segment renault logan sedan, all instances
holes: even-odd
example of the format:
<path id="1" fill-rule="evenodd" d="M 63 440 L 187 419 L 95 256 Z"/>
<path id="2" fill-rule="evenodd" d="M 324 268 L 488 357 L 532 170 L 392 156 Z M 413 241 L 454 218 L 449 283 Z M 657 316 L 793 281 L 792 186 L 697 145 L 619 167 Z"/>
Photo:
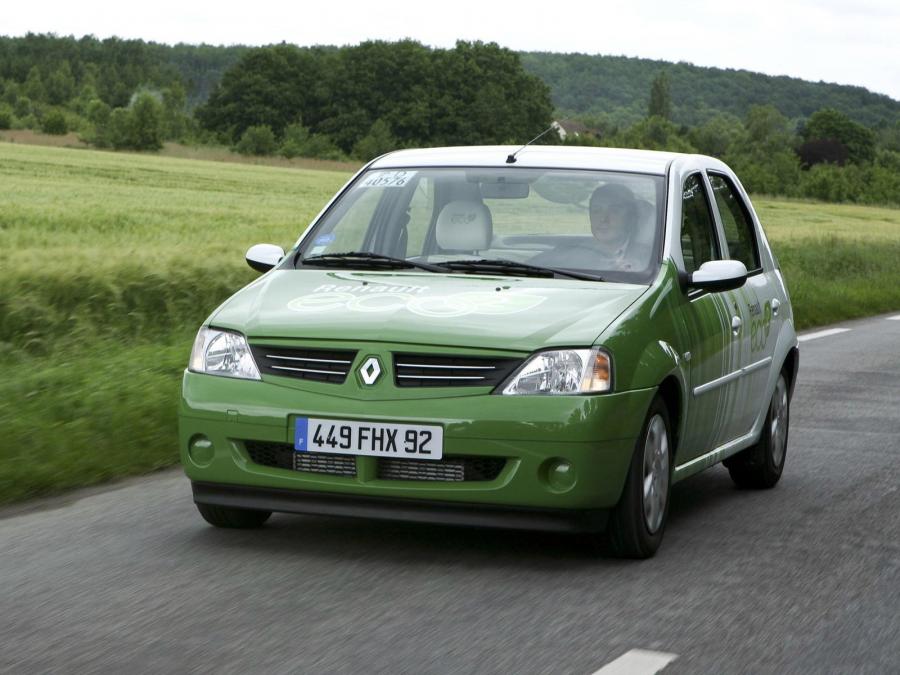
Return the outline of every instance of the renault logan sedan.
<path id="1" fill-rule="evenodd" d="M 258 527 L 275 511 L 576 532 L 607 538 L 613 553 L 629 557 L 653 556 L 664 534 L 672 484 L 723 460 L 739 487 L 772 488 L 782 474 L 788 437 L 789 405 L 798 370 L 798 343 L 785 281 L 745 191 L 731 169 L 714 158 L 644 151 L 545 147 L 477 147 L 398 151 L 374 160 L 349 181 L 287 252 L 267 243 L 250 248 L 246 261 L 264 274 L 216 309 L 198 333 L 183 383 L 179 443 L 197 507 L 207 522 L 219 527 Z"/>

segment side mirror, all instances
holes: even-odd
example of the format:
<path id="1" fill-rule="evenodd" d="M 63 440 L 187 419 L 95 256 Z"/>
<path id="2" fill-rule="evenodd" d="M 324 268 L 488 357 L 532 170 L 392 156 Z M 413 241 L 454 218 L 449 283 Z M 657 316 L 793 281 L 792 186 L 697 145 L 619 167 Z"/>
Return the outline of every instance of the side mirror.
<path id="1" fill-rule="evenodd" d="M 689 287 L 715 292 L 727 291 L 741 287 L 745 283 L 748 273 L 743 262 L 735 260 L 717 260 L 703 263 L 700 268 L 689 276 Z"/>
<path id="2" fill-rule="evenodd" d="M 249 266 L 255 270 L 261 272 L 266 272 L 272 269 L 284 257 L 285 253 L 281 247 L 271 244 L 258 244 L 249 248 L 245 257 Z"/>

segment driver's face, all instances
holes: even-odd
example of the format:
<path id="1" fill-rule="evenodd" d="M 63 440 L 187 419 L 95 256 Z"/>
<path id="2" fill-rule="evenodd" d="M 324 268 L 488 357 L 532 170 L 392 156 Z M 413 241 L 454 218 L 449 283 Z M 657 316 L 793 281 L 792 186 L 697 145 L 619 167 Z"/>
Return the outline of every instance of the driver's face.
<path id="1" fill-rule="evenodd" d="M 609 201 L 599 199 L 591 202 L 589 209 L 592 233 L 597 240 L 603 242 L 617 242 L 625 237 L 627 226 L 628 205 L 621 202 Z"/>

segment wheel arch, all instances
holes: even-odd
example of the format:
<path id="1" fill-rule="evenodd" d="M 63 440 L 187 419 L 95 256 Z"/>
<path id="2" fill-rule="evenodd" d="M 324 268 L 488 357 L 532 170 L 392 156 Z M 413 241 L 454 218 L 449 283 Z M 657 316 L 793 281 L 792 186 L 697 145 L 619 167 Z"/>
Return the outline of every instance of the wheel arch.
<path id="1" fill-rule="evenodd" d="M 669 373 L 658 386 L 658 392 L 666 407 L 672 427 L 671 434 L 674 447 L 672 453 L 673 459 L 680 445 L 680 436 L 683 425 L 684 402 L 682 397 L 684 396 L 682 383 L 676 375 Z"/>
<path id="2" fill-rule="evenodd" d="M 793 396 L 794 389 L 799 371 L 799 349 L 795 346 L 789 350 L 784 359 L 781 370 L 787 373 L 789 397 Z"/>

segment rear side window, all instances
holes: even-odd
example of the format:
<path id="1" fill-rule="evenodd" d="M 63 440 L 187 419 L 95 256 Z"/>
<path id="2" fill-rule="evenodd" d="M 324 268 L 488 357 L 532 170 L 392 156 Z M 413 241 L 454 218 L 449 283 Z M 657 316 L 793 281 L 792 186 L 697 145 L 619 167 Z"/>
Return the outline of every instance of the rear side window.
<path id="1" fill-rule="evenodd" d="M 730 259 L 742 261 L 748 270 L 752 271 L 760 268 L 759 255 L 753 225 L 746 207 L 730 180 L 726 176 L 709 173 L 708 176 L 722 222 Z"/>
<path id="2" fill-rule="evenodd" d="M 719 258 L 714 224 L 700 174 L 693 174 L 685 180 L 683 188 L 682 220 L 681 237 L 682 254 L 687 273 L 691 273 L 698 269 L 703 263 Z"/>

